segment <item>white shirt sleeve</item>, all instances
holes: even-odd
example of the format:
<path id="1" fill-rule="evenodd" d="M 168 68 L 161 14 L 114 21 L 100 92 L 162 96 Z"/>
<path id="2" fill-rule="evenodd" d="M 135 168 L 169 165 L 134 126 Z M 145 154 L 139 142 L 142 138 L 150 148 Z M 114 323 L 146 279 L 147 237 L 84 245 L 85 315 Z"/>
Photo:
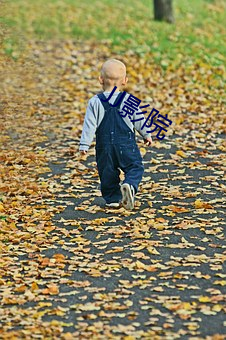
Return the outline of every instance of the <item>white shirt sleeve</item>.
<path id="1" fill-rule="evenodd" d="M 151 137 L 151 133 L 147 132 L 148 129 L 145 125 L 142 129 L 143 124 L 144 124 L 146 119 L 144 115 L 145 114 L 141 114 L 137 115 L 136 111 L 133 115 L 132 120 L 136 120 L 133 123 L 134 127 L 138 132 L 144 139 L 149 138 Z M 141 111 L 139 108 L 139 112 Z M 142 120 L 139 119 L 143 118 L 142 119 Z"/>
<path id="2" fill-rule="evenodd" d="M 86 111 L 86 113 L 84 121 L 82 133 L 80 141 L 79 151 L 85 150 L 86 151 L 88 150 L 94 138 L 96 132 L 97 126 L 97 117 L 94 111 L 95 111 L 92 103 L 91 100 L 89 100 Z"/>

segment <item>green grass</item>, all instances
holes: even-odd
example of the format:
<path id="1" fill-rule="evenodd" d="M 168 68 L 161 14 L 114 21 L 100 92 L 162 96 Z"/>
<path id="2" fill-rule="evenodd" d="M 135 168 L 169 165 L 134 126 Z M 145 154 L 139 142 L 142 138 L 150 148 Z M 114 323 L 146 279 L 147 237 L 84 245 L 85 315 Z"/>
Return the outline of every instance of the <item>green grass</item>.
<path id="1" fill-rule="evenodd" d="M 107 39 L 111 42 L 113 51 L 120 52 L 131 49 L 141 54 L 152 51 L 156 60 L 174 60 L 180 63 L 183 58 L 194 59 L 207 58 L 206 62 L 216 66 L 223 64 L 226 53 L 225 35 L 226 9 L 226 2 L 222 0 L 174 0 L 174 10 L 176 21 L 173 25 L 167 23 L 153 21 L 153 15 L 152 0 L 125 0 L 121 1 L 105 0 L 85 0 L 81 1 L 75 0 L 8 0 L 0 19 L 0 24 L 7 26 L 10 31 L 10 37 L 13 41 L 12 36 L 23 36 L 29 38 L 41 39 L 72 38 L 85 40 L 89 39 L 100 41 Z M 4 49 L 13 55 L 13 49 L 8 47 Z"/>

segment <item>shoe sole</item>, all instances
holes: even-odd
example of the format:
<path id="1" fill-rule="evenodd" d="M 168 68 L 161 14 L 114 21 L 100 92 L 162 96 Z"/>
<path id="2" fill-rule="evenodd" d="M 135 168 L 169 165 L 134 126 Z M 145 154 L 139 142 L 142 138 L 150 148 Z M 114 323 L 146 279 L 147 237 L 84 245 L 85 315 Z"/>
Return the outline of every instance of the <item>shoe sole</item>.
<path id="1" fill-rule="evenodd" d="M 134 207 L 134 198 L 132 194 L 130 185 L 126 183 L 123 183 L 120 189 L 122 194 L 122 204 L 125 209 L 132 210 Z"/>
<path id="2" fill-rule="evenodd" d="M 115 209 L 120 208 L 120 204 L 118 203 L 114 203 L 113 205 L 107 204 L 106 203 L 105 207 L 110 208 L 114 208 Z"/>

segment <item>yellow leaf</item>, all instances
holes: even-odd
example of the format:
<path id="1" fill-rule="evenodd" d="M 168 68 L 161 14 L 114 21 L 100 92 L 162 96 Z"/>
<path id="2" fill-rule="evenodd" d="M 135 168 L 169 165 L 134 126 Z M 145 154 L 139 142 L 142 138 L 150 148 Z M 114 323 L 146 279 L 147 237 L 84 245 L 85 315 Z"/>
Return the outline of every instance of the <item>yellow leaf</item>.
<path id="1" fill-rule="evenodd" d="M 150 265 L 146 265 L 140 261 L 138 260 L 134 263 L 136 264 L 136 268 L 138 269 L 142 269 L 152 272 L 157 270 L 155 266 Z"/>
<path id="2" fill-rule="evenodd" d="M 36 319 L 40 318 L 47 313 L 51 311 L 50 309 L 45 309 L 47 310 L 40 311 L 33 314 L 33 318 Z"/>
<path id="3" fill-rule="evenodd" d="M 4 207 L 2 203 L 0 203 L 0 212 L 4 212 L 5 211 Z"/>
<path id="4" fill-rule="evenodd" d="M 215 283 L 213 284 L 219 284 L 217 285 L 225 286 L 226 284 L 226 280 L 223 280 L 219 281 L 221 280 L 217 280 L 213 282 Z"/>
<path id="5" fill-rule="evenodd" d="M 62 339 L 67 340 L 74 340 L 74 336 L 70 333 L 68 332 L 66 333 L 65 333 L 61 335 L 62 337 Z"/>
<path id="6" fill-rule="evenodd" d="M 187 324 L 189 325 L 187 326 L 189 330 L 195 330 L 200 327 L 195 323 L 189 323 L 191 324 Z"/>
<path id="7" fill-rule="evenodd" d="M 49 307 L 53 306 L 52 305 L 52 303 L 48 302 L 39 302 L 38 304 L 38 308 Z"/>
<path id="8" fill-rule="evenodd" d="M 156 159 L 152 158 L 151 161 L 151 163 L 156 164 L 160 164 L 160 161 Z"/>
<path id="9" fill-rule="evenodd" d="M 98 219 L 94 219 L 92 222 L 92 224 L 97 225 L 102 225 L 107 222 L 108 222 L 108 218 L 100 218 Z"/>
<path id="10" fill-rule="evenodd" d="M 208 203 L 204 202 L 199 199 L 197 199 L 194 203 L 196 209 L 204 208 L 205 209 L 210 209 L 214 207 Z"/>
<path id="11" fill-rule="evenodd" d="M 79 236 L 75 238 L 73 238 L 69 241 L 71 242 L 84 243 L 85 239 L 83 237 Z"/>
<path id="12" fill-rule="evenodd" d="M 182 302 L 183 309 L 187 310 L 191 310 L 193 308 L 191 304 L 188 302 L 184 302 L 183 304 Z"/>
<path id="13" fill-rule="evenodd" d="M 146 149 L 142 147 L 141 146 L 140 150 L 142 157 L 146 154 Z"/>
<path id="14" fill-rule="evenodd" d="M 153 291 L 162 292 L 164 291 L 162 287 L 160 286 L 152 288 Z"/>
<path id="15" fill-rule="evenodd" d="M 153 247 L 148 247 L 147 249 L 150 254 L 159 255 L 161 254 Z"/>
<path id="16" fill-rule="evenodd" d="M 116 247 L 115 249 L 111 249 L 105 252 L 105 254 L 110 253 L 121 252 L 125 249 L 122 247 Z"/>
<path id="17" fill-rule="evenodd" d="M 167 229 L 167 226 L 161 225 L 155 225 L 154 228 L 161 231 L 162 230 Z"/>
<path id="18" fill-rule="evenodd" d="M 136 267 L 139 269 L 146 269 L 146 265 L 140 261 L 138 259 L 136 262 Z"/>
<path id="19" fill-rule="evenodd" d="M 217 312 L 221 312 L 219 311 L 223 310 L 224 306 L 219 304 L 217 304 L 213 306 L 212 310 Z"/>
<path id="20" fill-rule="evenodd" d="M 14 229 L 15 227 L 16 229 L 16 225 L 15 222 L 11 222 L 9 226 L 9 227 Z"/>
<path id="21" fill-rule="evenodd" d="M 203 202 L 199 199 L 197 199 L 194 203 L 196 209 L 201 208 L 202 208 L 202 204 Z"/>
<path id="22" fill-rule="evenodd" d="M 186 154 L 181 150 L 177 150 L 179 151 L 176 151 L 176 154 L 181 157 L 184 158 L 186 158 Z"/>
<path id="23" fill-rule="evenodd" d="M 211 299 L 207 296 L 202 296 L 199 298 L 199 302 L 205 302 L 203 303 L 207 302 L 211 302 Z"/>

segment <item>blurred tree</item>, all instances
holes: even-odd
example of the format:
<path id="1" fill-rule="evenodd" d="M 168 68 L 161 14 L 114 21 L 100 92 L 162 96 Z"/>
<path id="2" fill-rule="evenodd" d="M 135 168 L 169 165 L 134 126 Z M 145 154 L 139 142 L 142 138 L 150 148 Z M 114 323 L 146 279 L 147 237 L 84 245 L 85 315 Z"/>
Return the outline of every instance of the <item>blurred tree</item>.
<path id="1" fill-rule="evenodd" d="M 170 23 L 174 22 L 172 0 L 154 0 L 154 18 L 155 20 L 166 21 Z"/>

